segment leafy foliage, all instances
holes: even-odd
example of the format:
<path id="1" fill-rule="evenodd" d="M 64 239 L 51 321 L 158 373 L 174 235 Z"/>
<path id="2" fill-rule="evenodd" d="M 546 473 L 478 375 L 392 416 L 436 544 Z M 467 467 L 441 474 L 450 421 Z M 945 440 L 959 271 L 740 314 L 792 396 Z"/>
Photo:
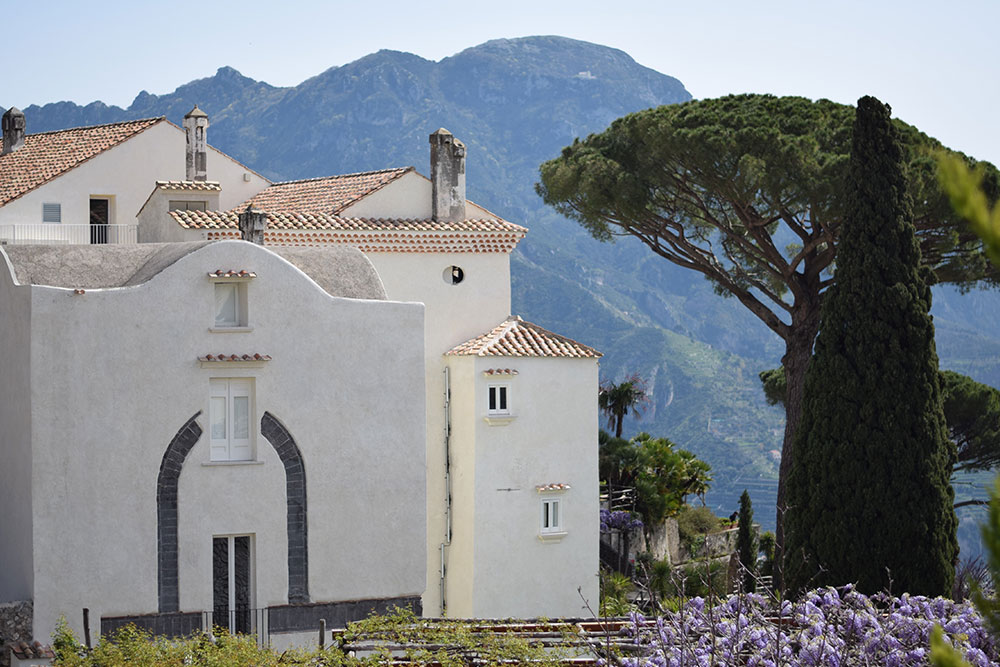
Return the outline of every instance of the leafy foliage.
<path id="1" fill-rule="evenodd" d="M 316 664 L 319 658 L 327 665 L 363 664 L 352 660 L 336 650 L 305 652 L 290 651 L 280 655 L 266 648 L 258 648 L 255 637 L 244 635 L 231 635 L 223 631 L 215 635 L 202 634 L 179 640 L 165 637 L 154 637 L 148 632 L 129 625 L 110 636 L 103 637 L 91 651 L 82 646 L 64 621 L 58 624 L 53 639 L 53 648 L 56 655 L 55 665 L 62 667 L 156 667 L 164 665 L 206 667 L 234 667 L 253 664 L 263 667 L 281 665 L 303 665 Z"/>
<path id="2" fill-rule="evenodd" d="M 1000 390 L 974 381 L 970 378 L 952 371 L 942 371 L 940 375 L 943 400 L 943 408 L 950 436 L 957 448 L 957 470 L 983 470 L 992 468 L 1000 464 Z"/>
<path id="3" fill-rule="evenodd" d="M 678 525 L 678 535 L 680 543 L 689 554 L 695 555 L 704 544 L 706 535 L 720 531 L 722 528 L 720 520 L 708 507 L 703 506 L 693 507 L 685 505 L 678 513 L 676 517 Z"/>
<path id="4" fill-rule="evenodd" d="M 763 560 L 760 567 L 760 574 L 763 576 L 772 576 L 774 567 L 775 555 L 775 534 L 771 531 L 766 531 L 760 534 L 758 548 Z"/>
<path id="5" fill-rule="evenodd" d="M 636 491 L 636 510 L 641 517 L 644 525 L 650 526 L 676 514 L 683 507 L 686 496 L 704 494 L 712 480 L 709 465 L 698 459 L 689 451 L 675 448 L 674 444 L 666 438 L 654 438 L 644 431 L 629 441 L 613 437 L 602 430 L 599 435 L 599 469 L 602 480 L 617 485 L 634 487 Z"/>
<path id="6" fill-rule="evenodd" d="M 704 597 L 721 598 L 725 596 L 727 591 L 727 568 L 724 562 L 716 559 L 707 559 L 685 563 L 676 569 L 664 560 L 654 563 L 650 586 L 662 600 Z"/>
<path id="7" fill-rule="evenodd" d="M 601 592 L 600 612 L 602 616 L 623 616 L 636 610 L 627 597 L 634 589 L 634 584 L 628 576 L 617 572 L 602 571 L 600 575 L 601 579 Z"/>
<path id="8" fill-rule="evenodd" d="M 938 157 L 939 179 L 955 210 L 972 225 L 973 230 L 983 239 L 987 253 L 995 265 L 1000 266 L 1000 204 L 996 203 L 997 198 L 994 179 L 987 178 L 987 167 L 978 164 L 973 170 L 958 156 L 941 153 Z"/>
<path id="9" fill-rule="evenodd" d="M 218 632 L 214 635 L 200 634 L 184 639 L 154 637 L 145 631 L 128 625 L 110 637 L 103 637 L 96 647 L 89 651 L 79 643 L 64 623 L 58 627 L 53 641 L 57 656 L 55 664 L 60 667 L 123 667 L 127 666 L 226 667 L 294 665 L 355 667 L 388 664 L 394 656 L 389 646 L 404 646 L 401 657 L 411 664 L 436 664 L 445 667 L 458 667 L 470 664 L 496 665 L 528 663 L 545 667 L 558 665 L 568 652 L 566 647 L 544 647 L 509 633 L 482 632 L 480 626 L 489 622 L 447 621 L 424 622 L 408 610 L 397 609 L 385 615 L 375 615 L 349 625 L 343 639 L 347 643 L 359 641 L 373 642 L 374 653 L 366 657 L 354 657 L 333 644 L 324 650 L 276 652 L 257 646 L 255 637 Z"/>
<path id="10" fill-rule="evenodd" d="M 827 293 L 815 353 L 807 374 L 801 423 L 795 441 L 785 517 L 785 586 L 795 591 L 817 584 L 856 582 L 862 592 L 896 589 L 927 594 L 950 594 L 958 548 L 950 475 L 955 458 L 954 446 L 948 441 L 941 401 L 926 271 L 920 269 L 920 252 L 914 233 L 903 173 L 902 156 L 886 106 L 869 96 L 859 100 L 854 130 L 846 219 L 840 234 L 836 285 Z"/>

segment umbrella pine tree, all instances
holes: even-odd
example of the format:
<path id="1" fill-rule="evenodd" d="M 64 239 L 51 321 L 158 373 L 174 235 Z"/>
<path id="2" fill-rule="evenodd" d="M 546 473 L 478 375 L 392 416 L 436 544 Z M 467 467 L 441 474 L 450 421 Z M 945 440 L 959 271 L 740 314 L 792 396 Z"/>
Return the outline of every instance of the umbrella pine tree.
<path id="1" fill-rule="evenodd" d="M 785 517 L 785 587 L 794 591 L 818 585 L 856 583 L 862 591 L 944 595 L 950 591 L 958 549 L 950 474 L 956 456 L 948 437 L 942 407 L 932 320 L 929 272 L 920 269 L 920 254 L 906 194 L 900 151 L 887 107 L 870 96 L 858 101 L 853 135 L 844 224 L 840 235 L 835 282 L 825 297 L 815 352 L 806 376 L 802 418 L 794 440 Z"/>

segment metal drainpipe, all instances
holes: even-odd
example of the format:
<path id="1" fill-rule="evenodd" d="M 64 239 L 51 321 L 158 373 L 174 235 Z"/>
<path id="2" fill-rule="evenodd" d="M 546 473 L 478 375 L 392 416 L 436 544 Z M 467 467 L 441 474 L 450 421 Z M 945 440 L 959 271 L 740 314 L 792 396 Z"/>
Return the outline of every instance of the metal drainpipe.
<path id="1" fill-rule="evenodd" d="M 446 523 L 444 541 L 440 545 L 440 615 L 444 616 L 446 612 L 445 584 L 446 572 L 446 566 L 445 549 L 451 544 L 451 488 L 450 465 L 450 433 L 451 429 L 450 414 L 450 369 L 446 366 L 444 370 L 445 387 L 444 392 L 444 404 L 445 420 L 444 437 L 445 471 L 444 479 L 445 483 L 445 515 Z"/>

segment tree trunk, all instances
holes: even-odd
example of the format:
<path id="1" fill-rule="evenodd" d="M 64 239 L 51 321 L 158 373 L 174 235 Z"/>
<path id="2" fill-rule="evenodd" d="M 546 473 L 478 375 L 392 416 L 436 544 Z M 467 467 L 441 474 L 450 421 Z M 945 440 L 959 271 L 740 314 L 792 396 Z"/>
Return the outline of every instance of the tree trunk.
<path id="1" fill-rule="evenodd" d="M 810 308 L 804 308 L 793 316 L 788 338 L 786 340 L 786 350 L 782 360 L 786 378 L 786 395 L 785 399 L 786 421 L 779 470 L 776 509 L 776 540 L 773 577 L 774 587 L 779 590 L 783 589 L 782 573 L 784 537 L 783 521 L 785 510 L 785 485 L 793 460 L 793 442 L 801 418 L 805 376 L 812 353 L 813 344 L 818 330 L 820 308 L 818 302 Z M 799 319 L 795 316 L 800 313 Z"/>

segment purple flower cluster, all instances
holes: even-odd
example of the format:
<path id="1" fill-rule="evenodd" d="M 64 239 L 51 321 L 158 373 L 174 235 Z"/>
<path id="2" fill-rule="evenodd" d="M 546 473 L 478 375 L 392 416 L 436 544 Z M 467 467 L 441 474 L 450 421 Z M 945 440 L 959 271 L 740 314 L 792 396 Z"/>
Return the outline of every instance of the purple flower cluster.
<path id="1" fill-rule="evenodd" d="M 630 512 L 625 511 L 600 509 L 600 531 L 603 533 L 608 533 L 615 530 L 626 532 L 643 527 L 642 521 Z"/>
<path id="2" fill-rule="evenodd" d="M 934 624 L 942 625 L 947 639 L 973 666 L 982 667 L 998 664 L 999 649 L 972 605 L 938 598 L 904 595 L 896 598 L 885 595 L 864 596 L 848 586 L 837 589 L 830 587 L 810 592 L 794 603 L 785 600 L 780 606 L 756 594 L 734 595 L 712 608 L 701 598 L 690 599 L 678 612 L 648 620 L 636 613 L 627 631 L 632 640 L 620 664 L 629 667 L 672 667 L 712 665 L 851 667 L 858 665 L 904 667 L 929 664 L 929 635 Z"/>

